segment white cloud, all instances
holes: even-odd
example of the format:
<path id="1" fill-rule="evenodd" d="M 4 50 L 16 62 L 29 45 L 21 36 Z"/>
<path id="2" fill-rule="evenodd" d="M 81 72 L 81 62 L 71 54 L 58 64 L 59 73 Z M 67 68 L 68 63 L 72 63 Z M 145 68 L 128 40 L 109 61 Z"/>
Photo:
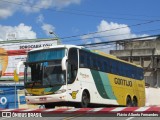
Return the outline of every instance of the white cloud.
<path id="1" fill-rule="evenodd" d="M 18 8 L 16 4 L 11 4 L 10 2 L 0 1 L 0 19 L 3 19 L 13 15 L 20 7 L 19 6 Z M 21 2 L 25 1 L 23 0 L 12 0 L 13 3 L 20 3 L 21 5 Z"/>
<path id="2" fill-rule="evenodd" d="M 11 1 L 0 1 L 0 19 L 10 17 L 8 16 L 12 16 L 15 12 L 19 11 L 23 11 L 27 13 L 39 12 L 40 10 L 53 8 L 60 9 L 61 9 L 68 6 L 72 4 L 80 4 L 81 0 L 13 0 Z"/>
<path id="3" fill-rule="evenodd" d="M 89 35 L 85 35 L 80 38 L 84 41 L 84 44 L 91 44 L 92 43 L 92 39 L 89 39 L 93 37 L 93 35 L 91 34 L 87 34 Z"/>
<path id="4" fill-rule="evenodd" d="M 8 36 L 6 35 L 11 34 L 16 34 L 16 39 L 35 39 L 36 37 L 36 33 L 33 31 L 31 26 L 28 26 L 23 23 L 21 23 L 17 26 L 12 27 L 14 26 L 4 26 L 0 25 L 0 40 L 2 41 L 3 40 L 7 40 L 8 38 Z"/>
<path id="5" fill-rule="evenodd" d="M 44 17 L 41 13 L 37 18 L 37 23 L 43 23 L 44 21 Z"/>
<path id="6" fill-rule="evenodd" d="M 91 40 L 89 38 L 93 39 L 92 40 L 92 43 L 95 43 L 107 41 L 120 40 L 125 39 L 139 37 L 143 37 L 148 35 L 146 34 L 140 34 L 140 35 L 132 33 L 131 30 L 132 29 L 126 26 L 129 26 L 125 24 L 121 24 L 112 22 L 108 22 L 104 20 L 103 19 L 97 27 L 97 34 L 92 34 L 86 35 L 80 38 L 86 43 L 90 42 Z M 107 52 L 109 52 L 109 50 L 114 49 L 115 49 L 115 46 L 114 45 L 110 45 L 100 46 L 100 45 L 96 47 L 91 48 L 93 49 L 97 49 Z M 123 28 L 121 29 L 117 29 L 118 28 Z M 112 29 L 116 29 L 117 30 L 114 30 Z M 101 31 L 106 31 L 104 32 Z M 108 36 L 106 37 L 103 36 Z"/>
<path id="7" fill-rule="evenodd" d="M 86 38 L 92 38 L 92 36 L 94 40 L 93 40 L 94 42 L 101 41 L 107 41 L 118 40 L 132 38 L 139 37 L 143 37 L 147 35 L 148 34 L 140 34 L 140 35 L 132 33 L 130 27 L 129 29 L 128 25 L 124 24 L 121 24 L 112 22 L 108 22 L 104 20 L 103 19 L 97 27 L 97 34 L 94 34 L 86 35 L 82 37 L 80 37 L 84 40 L 88 39 Z M 100 37 L 98 39 L 98 41 L 96 37 Z M 116 29 L 119 28 L 121 29 Z"/>
<path id="8" fill-rule="evenodd" d="M 41 13 L 37 18 L 37 24 L 38 22 L 41 26 L 41 29 L 44 31 L 47 36 L 53 36 L 49 33 L 51 32 L 55 32 L 55 27 L 52 25 L 44 22 L 44 17 Z"/>
<path id="9" fill-rule="evenodd" d="M 109 23 L 109 22 L 102 20 L 100 24 L 100 25 L 97 26 L 97 32 L 99 32 L 101 33 L 97 34 L 100 36 L 107 36 L 109 37 L 105 37 L 104 40 L 109 40 L 107 41 L 116 40 L 131 38 L 139 36 L 138 35 L 131 33 L 131 29 L 129 27 L 128 28 L 126 24 L 120 24 L 112 22 Z M 109 30 L 105 32 L 100 32 L 101 31 L 106 31 L 104 30 Z M 118 28 L 123 28 L 121 29 L 117 29 Z M 116 30 L 112 30 L 112 29 L 116 29 Z"/>
<path id="10" fill-rule="evenodd" d="M 95 38 L 94 41 L 96 43 L 102 42 L 101 39 L 97 38 Z"/>
<path id="11" fill-rule="evenodd" d="M 42 30 L 46 33 L 47 36 L 51 36 L 50 33 L 51 32 L 55 31 L 55 27 L 50 24 L 43 23 L 42 27 L 41 25 Z"/>
<path id="12" fill-rule="evenodd" d="M 53 2 L 52 2 L 54 7 L 58 8 L 59 9 L 64 8 L 62 7 L 66 7 L 72 4 L 80 4 L 81 0 L 53 0 Z"/>

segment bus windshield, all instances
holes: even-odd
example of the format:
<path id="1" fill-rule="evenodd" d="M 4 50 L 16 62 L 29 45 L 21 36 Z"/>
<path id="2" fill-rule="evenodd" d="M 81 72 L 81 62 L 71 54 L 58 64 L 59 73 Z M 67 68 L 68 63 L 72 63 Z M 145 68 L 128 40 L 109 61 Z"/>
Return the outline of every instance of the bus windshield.
<path id="1" fill-rule="evenodd" d="M 58 60 L 60 61 L 52 61 L 44 62 L 34 63 L 26 64 L 25 75 L 25 86 L 28 87 L 43 87 L 47 86 L 46 87 L 50 86 L 50 87 L 58 85 L 64 85 L 65 83 L 65 72 L 61 70 L 63 69 L 62 68 L 60 62 L 62 61 Z"/>

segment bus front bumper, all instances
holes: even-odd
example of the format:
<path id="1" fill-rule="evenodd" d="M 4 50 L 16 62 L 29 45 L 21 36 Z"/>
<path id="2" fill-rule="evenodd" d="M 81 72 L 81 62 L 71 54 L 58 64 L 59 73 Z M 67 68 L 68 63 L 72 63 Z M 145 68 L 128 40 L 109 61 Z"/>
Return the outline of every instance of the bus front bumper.
<path id="1" fill-rule="evenodd" d="M 60 102 L 66 101 L 66 93 L 61 93 L 63 94 L 55 94 L 51 95 L 39 96 L 25 96 L 27 104 L 31 104 L 44 103 Z"/>

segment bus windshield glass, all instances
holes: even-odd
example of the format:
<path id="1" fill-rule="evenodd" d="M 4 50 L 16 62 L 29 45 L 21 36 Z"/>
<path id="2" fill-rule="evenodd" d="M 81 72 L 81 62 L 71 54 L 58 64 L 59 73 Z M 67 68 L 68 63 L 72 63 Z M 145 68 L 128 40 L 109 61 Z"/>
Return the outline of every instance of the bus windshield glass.
<path id="1" fill-rule="evenodd" d="M 63 71 L 62 70 L 61 62 L 63 57 L 65 56 L 65 49 L 46 49 L 48 50 L 38 51 L 33 51 L 28 53 L 28 56 L 27 61 L 25 65 L 25 86 L 28 87 L 47 87 L 52 86 L 61 85 L 65 84 L 65 72 Z"/>
<path id="2" fill-rule="evenodd" d="M 37 51 L 33 51 L 28 53 L 28 55 L 27 62 L 31 62 L 29 63 L 34 62 L 46 61 L 53 60 L 61 60 L 65 55 L 65 49 L 63 48 L 59 49 L 61 48 L 57 49 L 49 49 Z"/>
<path id="3" fill-rule="evenodd" d="M 33 65 L 33 63 L 26 65 L 25 74 L 26 72 L 25 77 L 25 86 L 28 87 L 52 87 L 58 85 L 64 85 L 65 83 L 65 72 L 63 71 L 62 70 L 61 64 L 60 63 L 59 65 L 60 61 L 54 61 L 50 62 L 46 62 L 34 63 Z"/>

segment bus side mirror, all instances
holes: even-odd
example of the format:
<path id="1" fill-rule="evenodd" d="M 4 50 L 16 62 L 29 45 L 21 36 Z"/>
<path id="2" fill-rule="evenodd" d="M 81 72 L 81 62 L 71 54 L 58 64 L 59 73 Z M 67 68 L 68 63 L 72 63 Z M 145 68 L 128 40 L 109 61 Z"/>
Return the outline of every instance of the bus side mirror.
<path id="1" fill-rule="evenodd" d="M 68 57 L 64 57 L 62 60 L 61 64 L 62 66 L 62 70 L 66 70 L 67 68 L 66 64 L 67 58 Z"/>
<path id="2" fill-rule="evenodd" d="M 21 61 L 17 64 L 17 67 L 16 69 L 18 76 L 20 72 L 20 70 L 21 65 L 24 65 L 24 63 L 25 62 Z"/>
<path id="3" fill-rule="evenodd" d="M 19 77 L 20 69 L 21 65 L 24 65 L 24 62 L 22 61 L 18 63 L 16 69 L 14 71 L 14 81 L 17 82 L 19 81 Z"/>

